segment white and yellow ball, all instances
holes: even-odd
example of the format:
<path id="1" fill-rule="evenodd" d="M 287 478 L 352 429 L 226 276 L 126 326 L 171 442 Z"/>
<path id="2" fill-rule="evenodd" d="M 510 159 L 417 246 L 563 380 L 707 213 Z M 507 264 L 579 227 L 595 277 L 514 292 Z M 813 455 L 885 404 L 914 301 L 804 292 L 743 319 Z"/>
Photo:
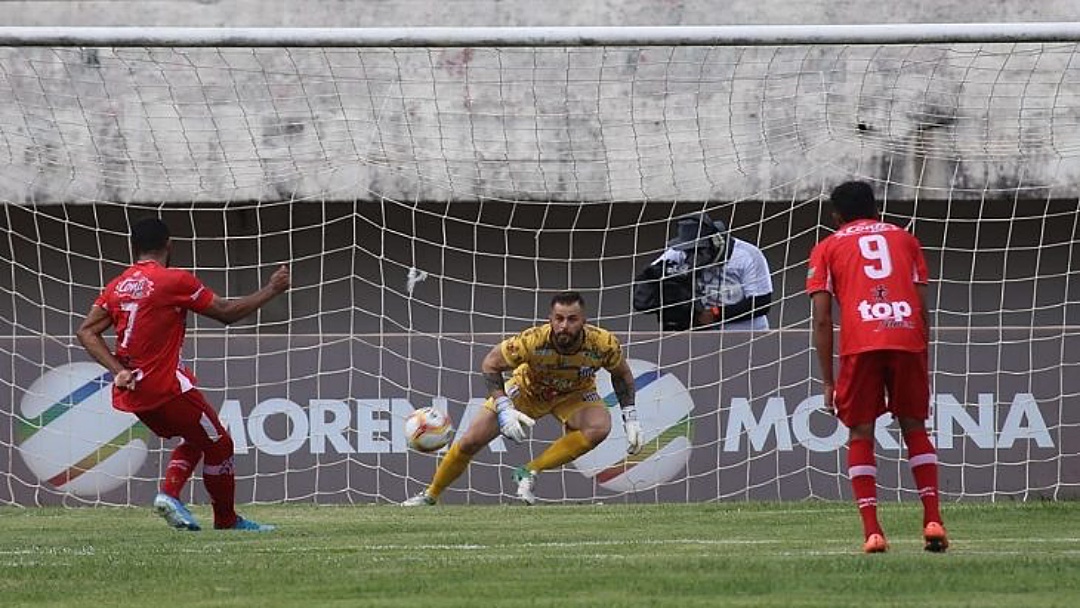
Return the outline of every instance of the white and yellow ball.
<path id="1" fill-rule="evenodd" d="M 420 452 L 433 452 L 443 448 L 454 438 L 454 428 L 449 415 L 433 407 L 425 407 L 415 411 L 406 418 L 404 425 L 405 437 L 409 447 Z"/>

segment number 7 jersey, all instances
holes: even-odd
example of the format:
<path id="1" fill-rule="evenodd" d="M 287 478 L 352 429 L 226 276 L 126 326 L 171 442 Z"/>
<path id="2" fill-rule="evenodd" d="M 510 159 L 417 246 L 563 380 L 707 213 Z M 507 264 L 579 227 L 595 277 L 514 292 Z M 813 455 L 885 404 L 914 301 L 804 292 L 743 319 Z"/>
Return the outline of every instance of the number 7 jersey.
<path id="1" fill-rule="evenodd" d="M 113 404 L 117 409 L 134 412 L 152 409 L 193 387 L 196 378 L 180 363 L 180 353 L 185 339 L 187 311 L 204 311 L 213 301 L 214 293 L 189 272 L 165 267 L 152 260 L 142 260 L 132 265 L 107 285 L 94 304 L 104 309 L 111 317 L 116 335 L 115 356 L 129 369 L 135 373 L 137 381 L 134 390 L 113 389 Z"/>
<path id="2" fill-rule="evenodd" d="M 825 291 L 833 294 L 840 312 L 840 356 L 875 350 L 898 350 L 920 352 L 927 350 L 926 330 L 921 299 L 917 286 L 928 283 L 927 265 L 919 241 L 907 231 L 892 224 L 870 219 L 860 219 L 845 224 L 835 233 L 817 244 L 811 252 L 806 284 L 807 294 Z"/>

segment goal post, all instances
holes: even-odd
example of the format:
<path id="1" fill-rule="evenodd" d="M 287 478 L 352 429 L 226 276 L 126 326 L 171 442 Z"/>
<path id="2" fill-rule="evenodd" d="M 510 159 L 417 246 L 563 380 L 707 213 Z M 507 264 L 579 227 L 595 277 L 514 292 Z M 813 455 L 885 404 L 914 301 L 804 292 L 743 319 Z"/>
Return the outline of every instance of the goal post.
<path id="1" fill-rule="evenodd" d="M 102 286 L 131 261 L 126 237 L 134 220 L 160 214 L 174 231 L 174 265 L 191 269 L 221 296 L 251 292 L 282 262 L 292 267 L 295 287 L 249 320 L 232 327 L 193 317 L 184 354 L 235 439 L 239 502 L 387 502 L 401 500 L 427 483 L 439 456 L 407 451 L 400 425 L 411 410 L 435 404 L 464 428 L 484 397 L 478 362 L 497 340 L 545 319 L 552 293 L 572 288 L 585 294 L 591 320 L 620 336 L 635 372 L 648 447 L 640 458 L 626 460 L 620 423 L 600 448 L 561 469 L 540 475 L 536 492 L 543 502 L 833 499 L 847 497 L 842 428 L 821 412 L 804 285 L 809 248 L 831 230 L 822 197 L 841 180 L 870 181 L 889 220 L 912 229 L 924 244 L 931 269 L 933 428 L 946 500 L 1076 498 L 1080 489 L 1080 302 L 1080 113 L 1080 23 L 929 25 L 570 28 L 213 29 L 187 28 L 0 28 L 0 379 L 0 504 L 146 504 L 171 447 L 108 405 L 108 382 L 72 335 Z M 701 210 L 730 225 L 734 236 L 760 246 L 770 265 L 774 290 L 769 332 L 667 332 L 631 306 L 634 273 L 662 253 L 673 217 Z M 524 446 L 496 440 L 445 494 L 447 502 L 491 503 L 512 500 L 511 473 L 561 434 L 558 424 L 545 418 Z M 882 424 L 877 433 L 882 499 L 916 499 L 895 427 Z M 197 483 L 190 499 L 205 500 Z"/>

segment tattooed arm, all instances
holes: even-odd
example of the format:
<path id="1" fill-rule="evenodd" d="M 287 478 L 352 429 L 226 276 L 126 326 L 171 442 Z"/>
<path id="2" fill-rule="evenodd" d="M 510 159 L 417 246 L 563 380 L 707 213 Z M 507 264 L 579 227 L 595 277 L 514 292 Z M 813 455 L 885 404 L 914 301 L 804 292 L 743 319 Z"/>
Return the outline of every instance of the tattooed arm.
<path id="1" fill-rule="evenodd" d="M 505 360 L 501 350 L 500 345 L 496 345 L 485 357 L 481 365 L 481 371 L 485 384 L 489 396 L 496 399 L 505 395 L 503 372 L 508 371 L 512 369 L 509 363 Z"/>
<path id="2" fill-rule="evenodd" d="M 636 391 L 633 373 L 625 359 L 611 371 L 612 386 L 619 402 L 628 444 L 627 450 L 630 455 L 637 454 L 642 449 L 644 442 L 643 433 L 638 417 L 636 406 Z"/>
<path id="3" fill-rule="evenodd" d="M 517 410 L 510 397 L 506 395 L 502 373 L 511 369 L 511 365 L 507 362 L 501 351 L 500 345 L 496 345 L 484 359 L 481 365 L 481 371 L 490 397 L 494 402 L 498 425 L 501 433 L 505 436 L 519 443 L 527 439 L 527 429 L 533 425 L 533 419 Z"/>
<path id="4" fill-rule="evenodd" d="M 621 364 L 613 370 L 611 370 L 611 379 L 613 388 L 621 408 L 624 412 L 628 409 L 636 409 L 636 394 L 633 374 L 627 362 L 624 359 Z"/>

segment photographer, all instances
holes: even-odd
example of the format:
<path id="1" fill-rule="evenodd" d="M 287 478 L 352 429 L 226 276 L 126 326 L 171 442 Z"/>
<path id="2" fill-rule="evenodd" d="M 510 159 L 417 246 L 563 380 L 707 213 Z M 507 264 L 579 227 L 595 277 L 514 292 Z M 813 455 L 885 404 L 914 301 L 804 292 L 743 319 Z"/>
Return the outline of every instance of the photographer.
<path id="1" fill-rule="evenodd" d="M 634 310 L 657 315 L 664 331 L 681 331 L 692 327 L 733 330 L 765 330 L 769 328 L 767 314 L 771 304 L 773 287 L 767 261 L 759 248 L 748 242 L 731 236 L 724 222 L 714 221 L 703 212 L 675 219 L 673 238 L 669 241 L 667 250 L 636 276 L 634 291 Z"/>

